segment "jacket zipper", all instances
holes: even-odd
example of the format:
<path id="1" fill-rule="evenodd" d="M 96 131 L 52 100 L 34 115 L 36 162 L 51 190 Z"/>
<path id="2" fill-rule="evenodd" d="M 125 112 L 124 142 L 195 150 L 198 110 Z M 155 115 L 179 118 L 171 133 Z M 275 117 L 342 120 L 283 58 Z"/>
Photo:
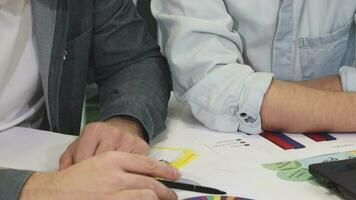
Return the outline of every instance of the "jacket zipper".
<path id="1" fill-rule="evenodd" d="M 61 78 L 62 71 L 62 67 L 66 58 L 68 53 L 65 47 L 63 42 L 62 44 L 62 38 L 67 34 L 68 14 L 67 16 L 68 4 L 68 0 L 58 0 L 57 5 L 57 12 L 56 19 L 55 32 L 53 46 L 53 54 L 51 57 L 50 78 L 49 80 L 54 87 L 49 87 L 49 93 L 53 94 L 50 97 L 52 98 L 50 102 L 54 103 L 50 107 L 50 111 L 52 130 L 56 132 L 60 132 L 59 119 L 59 94 Z M 61 57 L 56 57 L 59 55 Z M 59 50 L 59 52 L 55 50 Z"/>

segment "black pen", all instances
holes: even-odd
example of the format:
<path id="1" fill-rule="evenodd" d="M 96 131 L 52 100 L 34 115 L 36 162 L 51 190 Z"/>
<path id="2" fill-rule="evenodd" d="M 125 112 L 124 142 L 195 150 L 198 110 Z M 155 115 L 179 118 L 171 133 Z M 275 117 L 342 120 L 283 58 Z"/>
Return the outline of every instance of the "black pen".
<path id="1" fill-rule="evenodd" d="M 196 192 L 203 193 L 212 194 L 216 194 L 221 195 L 226 194 L 226 192 L 218 190 L 218 189 L 202 186 L 190 184 L 176 182 L 159 179 L 157 179 L 157 180 L 169 188 L 178 189 L 183 190 Z"/>

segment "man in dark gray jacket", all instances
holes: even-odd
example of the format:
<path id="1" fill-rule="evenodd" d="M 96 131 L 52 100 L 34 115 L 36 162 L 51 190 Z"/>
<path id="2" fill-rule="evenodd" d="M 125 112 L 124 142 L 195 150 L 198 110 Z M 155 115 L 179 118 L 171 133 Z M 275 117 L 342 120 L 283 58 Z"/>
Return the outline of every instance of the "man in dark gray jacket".
<path id="1" fill-rule="evenodd" d="M 88 71 L 93 69 L 99 89 L 102 122 L 93 123 L 85 127 L 79 138 L 70 145 L 60 160 L 60 171 L 48 173 L 36 173 L 28 171 L 8 169 L 0 169 L 0 200 L 58 199 L 176 199 L 175 194 L 151 177 L 175 179 L 180 176 L 177 170 L 166 165 L 137 154 L 144 154 L 148 152 L 147 142 L 165 128 L 164 123 L 171 85 L 170 73 L 166 61 L 161 55 L 158 47 L 148 33 L 142 18 L 138 16 L 131 0 L 1 0 L 0 5 L 0 131 L 19 125 L 75 135 L 79 133 L 81 117 Z"/>

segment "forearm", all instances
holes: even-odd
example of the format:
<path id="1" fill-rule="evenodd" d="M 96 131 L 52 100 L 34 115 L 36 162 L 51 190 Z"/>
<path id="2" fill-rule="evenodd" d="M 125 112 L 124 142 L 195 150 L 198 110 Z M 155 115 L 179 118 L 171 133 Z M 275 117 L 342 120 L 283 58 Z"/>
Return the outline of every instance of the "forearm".
<path id="1" fill-rule="evenodd" d="M 275 80 L 274 80 L 264 98 L 261 110 L 262 124 L 263 130 L 277 130 L 289 132 L 316 132 L 320 131 L 343 132 L 349 132 L 356 131 L 356 123 L 353 122 L 356 116 L 356 95 L 352 93 L 332 92 L 305 87 L 298 84 Z"/>
<path id="2" fill-rule="evenodd" d="M 106 81 L 99 85 L 101 106 L 101 119 L 105 120 L 106 119 L 117 116 L 129 116 L 136 119 L 148 134 L 146 139 L 151 139 L 159 133 L 165 128 L 164 122 L 166 118 L 168 101 L 170 96 L 171 84 L 170 74 L 168 66 L 164 58 L 160 56 L 153 56 L 121 69 L 121 70 L 113 73 Z"/>
<path id="3" fill-rule="evenodd" d="M 144 20 L 137 13 L 134 5 L 131 0 L 105 0 L 96 2 L 94 17 L 94 28 L 91 59 L 91 64 L 95 69 L 95 73 L 96 81 L 99 87 L 100 94 L 101 114 L 101 120 L 106 120 L 113 117 L 120 116 L 129 116 L 139 121 L 146 132 L 147 139 L 151 139 L 157 134 L 165 128 L 164 121 L 166 117 L 167 107 L 171 89 L 171 80 L 169 68 L 165 58 L 161 55 L 160 50 L 156 42 L 149 34 Z"/>
<path id="4" fill-rule="evenodd" d="M 308 80 L 297 82 L 296 83 L 303 86 L 316 89 L 328 91 L 343 91 L 341 81 L 341 79 L 339 75 L 334 75 L 336 76 L 331 76 L 319 78 L 318 79 Z"/>

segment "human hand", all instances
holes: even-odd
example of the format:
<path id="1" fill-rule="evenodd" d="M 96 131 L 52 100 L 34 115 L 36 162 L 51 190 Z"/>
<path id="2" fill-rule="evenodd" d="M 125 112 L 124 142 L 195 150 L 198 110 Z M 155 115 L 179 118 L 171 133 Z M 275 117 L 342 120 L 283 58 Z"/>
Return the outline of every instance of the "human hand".
<path id="1" fill-rule="evenodd" d="M 128 118 L 119 117 L 115 117 L 103 122 L 97 122 L 89 124 L 84 128 L 81 134 L 73 143 L 69 145 L 67 149 L 60 158 L 59 163 L 59 169 L 63 170 L 76 163 L 86 159 L 92 156 L 98 155 L 108 151 L 120 151 L 139 154 L 146 154 L 149 152 L 149 148 L 148 144 L 144 140 L 142 131 L 140 126 L 134 121 Z"/>
<path id="2" fill-rule="evenodd" d="M 36 173 L 30 177 L 22 190 L 19 200 L 61 200 L 65 199 L 78 200 L 130 200 L 134 199 L 147 200 L 173 200 L 177 199 L 176 194 L 165 186 L 154 179 L 153 177 L 158 177 L 173 180 L 177 180 L 181 176 L 178 170 L 162 162 L 153 160 L 145 156 L 120 152 L 116 151 L 111 151 L 88 159 L 72 166 L 64 170 L 50 173 Z"/>

